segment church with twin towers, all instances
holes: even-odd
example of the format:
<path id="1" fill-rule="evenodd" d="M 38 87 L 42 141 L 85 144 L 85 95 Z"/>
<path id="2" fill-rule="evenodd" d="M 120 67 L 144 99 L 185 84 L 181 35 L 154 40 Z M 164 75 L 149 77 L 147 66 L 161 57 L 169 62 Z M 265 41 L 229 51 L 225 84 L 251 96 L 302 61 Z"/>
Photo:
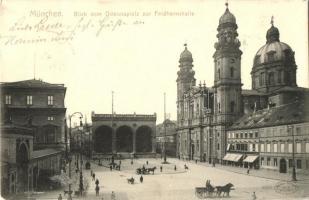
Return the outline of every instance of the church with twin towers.
<path id="1" fill-rule="evenodd" d="M 213 54 L 214 64 L 214 84 L 211 88 L 200 82 L 197 86 L 193 66 L 193 57 L 186 44 L 184 50 L 180 55 L 177 79 L 177 156 L 182 159 L 196 160 L 204 162 L 256 167 L 262 167 L 288 171 L 291 152 L 290 153 L 291 133 L 297 133 L 296 142 L 300 149 L 295 159 L 300 161 L 300 167 L 309 169 L 309 118 L 307 105 L 309 92 L 308 88 L 298 87 L 296 81 L 296 71 L 297 67 L 294 57 L 295 53 L 289 45 L 280 41 L 279 29 L 275 27 L 272 17 L 270 28 L 266 31 L 266 43 L 257 51 L 256 55 L 252 55 L 253 63 L 251 73 L 252 89 L 242 89 L 241 70 L 241 59 L 242 53 L 238 36 L 236 19 L 226 4 L 226 10 L 219 20 L 217 31 L 217 40 L 214 45 L 215 49 Z"/>

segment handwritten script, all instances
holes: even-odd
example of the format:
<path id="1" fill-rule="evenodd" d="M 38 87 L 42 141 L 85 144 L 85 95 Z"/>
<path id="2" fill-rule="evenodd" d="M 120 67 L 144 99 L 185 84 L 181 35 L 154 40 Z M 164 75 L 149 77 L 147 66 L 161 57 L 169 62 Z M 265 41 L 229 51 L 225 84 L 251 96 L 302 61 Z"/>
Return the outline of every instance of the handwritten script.
<path id="1" fill-rule="evenodd" d="M 104 31 L 110 31 L 112 32 L 125 27 L 134 26 L 139 26 L 144 24 L 144 21 L 136 19 L 127 18 L 125 19 L 106 16 L 102 17 L 98 17 L 94 18 L 85 16 L 75 17 L 70 23 L 62 21 L 58 18 L 54 18 L 47 16 L 42 17 L 34 20 L 29 20 L 29 18 L 24 16 L 19 19 L 10 26 L 6 34 L 0 34 L 0 42 L 5 45 L 15 45 L 32 44 L 52 42 L 59 42 L 64 43 L 69 42 L 75 39 L 78 34 L 84 33 L 88 33 L 96 37 L 102 36 Z"/>

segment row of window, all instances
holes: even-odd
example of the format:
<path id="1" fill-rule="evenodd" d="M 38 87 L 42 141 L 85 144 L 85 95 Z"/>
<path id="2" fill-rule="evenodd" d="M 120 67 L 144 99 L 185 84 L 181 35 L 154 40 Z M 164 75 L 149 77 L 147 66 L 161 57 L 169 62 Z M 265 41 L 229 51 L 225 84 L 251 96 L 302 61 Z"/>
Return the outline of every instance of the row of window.
<path id="1" fill-rule="evenodd" d="M 269 144 L 261 144 L 261 152 L 271 152 L 278 153 L 276 152 L 287 153 L 285 152 L 292 153 L 293 151 L 293 143 L 288 143 L 287 146 L 287 150 L 286 148 L 286 144 L 281 142 L 279 146 L 277 143 L 272 143 L 274 144 L 267 143 Z M 296 145 L 296 153 L 309 153 L 309 142 L 304 143 L 296 142 L 295 147 Z M 302 147 L 303 145 L 303 149 Z M 279 147 L 281 148 L 278 148 Z"/>
<path id="2" fill-rule="evenodd" d="M 267 73 L 267 81 L 268 85 L 274 85 L 276 83 L 281 84 L 283 80 L 284 77 L 285 81 L 285 82 L 289 83 L 291 78 L 291 74 L 289 72 L 285 72 L 285 73 L 281 70 L 280 69 L 277 73 L 277 80 L 275 80 L 275 72 L 271 72 Z M 262 86 L 266 84 L 265 78 L 266 80 L 266 74 L 265 72 L 261 72 L 258 77 L 255 78 L 255 82 L 256 86 Z"/>
<path id="3" fill-rule="evenodd" d="M 260 131 L 260 136 L 262 137 L 277 136 L 281 136 L 284 134 L 289 136 L 296 135 L 309 134 L 309 126 L 303 127 L 298 126 L 300 127 L 295 127 L 295 130 L 288 129 L 282 127 L 278 127 L 268 128 L 263 130 L 262 128 Z M 240 138 L 238 139 L 245 138 L 255 138 L 259 137 L 259 133 L 258 132 L 252 133 L 233 133 L 229 132 L 227 135 L 228 138 Z"/>
<path id="4" fill-rule="evenodd" d="M 257 138 L 258 136 L 258 132 L 254 132 L 256 133 L 228 133 L 228 138 L 238 138 L 236 139 L 241 138 Z"/>
<path id="5" fill-rule="evenodd" d="M 277 152 L 284 153 L 292 153 L 293 151 L 293 143 L 289 143 L 287 144 L 283 143 L 277 144 L 279 143 L 269 143 L 265 144 L 263 143 L 261 144 L 260 145 L 260 152 L 268 152 L 279 153 Z M 258 151 L 258 144 L 232 144 L 230 148 L 231 150 L 244 151 Z M 295 153 L 309 153 L 309 142 L 304 143 L 298 142 L 296 142 L 295 145 Z"/>
<path id="6" fill-rule="evenodd" d="M 261 165 L 264 166 L 272 166 L 277 167 L 278 165 L 278 159 L 276 158 L 271 159 L 270 157 L 266 157 L 266 161 L 265 163 L 265 158 L 263 157 L 261 157 Z M 302 160 L 300 159 L 296 159 L 296 168 L 298 169 L 302 169 Z M 293 167 L 293 159 L 289 159 L 288 162 L 288 167 L 291 168 Z M 306 169 L 309 169 L 309 160 L 304 161 L 306 162 Z M 272 159 L 272 163 L 271 161 Z"/>
<path id="7" fill-rule="evenodd" d="M 12 96 L 10 95 L 5 95 L 5 104 L 9 105 L 12 104 Z M 29 105 L 33 105 L 33 96 L 29 95 L 27 95 L 26 98 L 26 104 Z M 49 105 L 53 105 L 54 103 L 54 96 L 47 96 L 47 104 Z"/>
<path id="8" fill-rule="evenodd" d="M 47 119 L 49 121 L 54 121 L 56 118 L 53 116 L 48 116 Z M 10 116 L 12 115 L 8 116 L 8 121 L 12 121 L 12 116 Z"/>

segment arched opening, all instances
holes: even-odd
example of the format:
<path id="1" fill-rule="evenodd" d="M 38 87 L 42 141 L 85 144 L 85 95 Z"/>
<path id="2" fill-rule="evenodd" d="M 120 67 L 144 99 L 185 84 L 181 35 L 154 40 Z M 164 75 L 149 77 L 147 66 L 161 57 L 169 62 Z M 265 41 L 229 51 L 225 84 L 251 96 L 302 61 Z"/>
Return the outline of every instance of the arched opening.
<path id="1" fill-rule="evenodd" d="M 100 126 L 95 130 L 94 139 L 94 149 L 96 152 L 103 153 L 108 153 L 112 152 L 112 128 L 108 126 Z"/>
<path id="2" fill-rule="evenodd" d="M 118 128 L 116 132 L 116 146 L 117 152 L 132 152 L 133 150 L 133 133 L 130 127 L 126 126 L 122 126 Z"/>
<path id="3" fill-rule="evenodd" d="M 280 158 L 280 173 L 287 173 L 287 165 L 286 160 L 282 158 L 281 160 Z"/>
<path id="4" fill-rule="evenodd" d="M 136 132 L 136 151 L 139 152 L 151 152 L 152 150 L 152 139 L 151 135 L 152 131 L 150 127 L 146 126 L 142 126 L 138 128 Z"/>
<path id="5" fill-rule="evenodd" d="M 18 168 L 18 181 L 17 183 L 18 191 L 24 191 L 24 192 L 28 190 L 28 165 L 29 159 L 28 150 L 25 143 L 21 143 L 21 144 L 17 146 L 17 151 L 16 160 Z"/>

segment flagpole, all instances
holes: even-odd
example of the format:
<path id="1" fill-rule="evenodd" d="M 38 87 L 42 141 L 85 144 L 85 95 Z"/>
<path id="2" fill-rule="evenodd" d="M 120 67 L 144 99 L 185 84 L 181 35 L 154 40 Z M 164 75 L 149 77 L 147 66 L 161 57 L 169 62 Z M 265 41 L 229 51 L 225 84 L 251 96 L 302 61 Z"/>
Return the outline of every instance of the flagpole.
<path id="1" fill-rule="evenodd" d="M 164 127 L 164 163 L 167 163 L 166 156 L 166 94 L 164 91 L 164 123 L 163 121 Z"/>

